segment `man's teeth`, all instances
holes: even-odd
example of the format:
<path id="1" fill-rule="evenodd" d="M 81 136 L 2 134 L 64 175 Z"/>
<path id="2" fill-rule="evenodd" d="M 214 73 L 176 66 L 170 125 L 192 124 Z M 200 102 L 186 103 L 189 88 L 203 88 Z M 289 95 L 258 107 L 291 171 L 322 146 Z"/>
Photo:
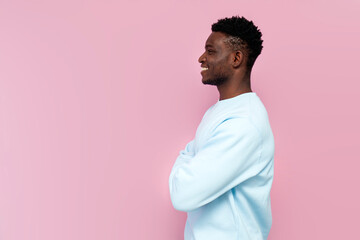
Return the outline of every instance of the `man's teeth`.
<path id="1" fill-rule="evenodd" d="M 209 69 L 207 68 L 202 67 L 201 70 L 204 71 Z"/>

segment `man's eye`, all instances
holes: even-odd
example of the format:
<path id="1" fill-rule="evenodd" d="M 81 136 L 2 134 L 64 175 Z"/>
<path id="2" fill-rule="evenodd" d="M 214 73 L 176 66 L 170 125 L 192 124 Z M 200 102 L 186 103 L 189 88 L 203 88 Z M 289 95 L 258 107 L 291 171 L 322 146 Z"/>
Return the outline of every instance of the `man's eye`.
<path id="1" fill-rule="evenodd" d="M 208 50 L 206 51 L 210 54 L 214 53 L 214 51 L 212 50 Z"/>

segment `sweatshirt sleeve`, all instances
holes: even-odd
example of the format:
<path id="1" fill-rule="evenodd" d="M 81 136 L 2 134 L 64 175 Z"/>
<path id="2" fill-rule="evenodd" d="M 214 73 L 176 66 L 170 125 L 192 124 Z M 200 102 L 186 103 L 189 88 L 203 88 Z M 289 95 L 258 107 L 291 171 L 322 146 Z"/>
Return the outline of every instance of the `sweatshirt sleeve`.
<path id="1" fill-rule="evenodd" d="M 239 184 L 257 174 L 264 166 L 260 161 L 262 146 L 262 141 L 259 132 L 251 122 L 246 118 L 233 118 L 225 121 L 218 125 L 204 145 L 195 154 L 192 148 L 194 140 L 189 143 L 184 150 L 182 150 L 177 158 L 170 174 L 169 181 L 170 194 L 172 203 L 175 209 L 188 212 L 196 209 L 212 201 Z"/>

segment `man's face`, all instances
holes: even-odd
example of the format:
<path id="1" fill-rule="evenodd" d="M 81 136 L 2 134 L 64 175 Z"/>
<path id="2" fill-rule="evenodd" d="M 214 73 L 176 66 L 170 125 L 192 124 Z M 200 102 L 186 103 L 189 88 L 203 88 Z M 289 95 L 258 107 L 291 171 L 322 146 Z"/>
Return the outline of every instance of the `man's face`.
<path id="1" fill-rule="evenodd" d="M 231 59 L 230 55 L 231 51 L 227 45 L 224 42 L 227 36 L 220 32 L 212 32 L 208 38 L 206 42 L 205 48 L 205 52 L 201 55 L 198 61 L 201 63 L 202 71 L 201 70 L 202 80 L 203 84 L 215 85 L 218 86 L 226 82 L 232 74 Z"/>

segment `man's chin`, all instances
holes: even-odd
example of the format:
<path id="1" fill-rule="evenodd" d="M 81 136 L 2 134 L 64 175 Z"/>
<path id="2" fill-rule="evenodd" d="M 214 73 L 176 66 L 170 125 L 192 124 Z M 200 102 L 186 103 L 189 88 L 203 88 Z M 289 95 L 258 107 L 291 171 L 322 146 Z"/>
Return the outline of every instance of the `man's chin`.
<path id="1" fill-rule="evenodd" d="M 204 85 L 216 85 L 214 81 L 208 79 L 204 79 L 203 77 L 202 82 Z"/>
<path id="2" fill-rule="evenodd" d="M 220 84 L 216 81 L 211 80 L 207 79 L 202 79 L 202 83 L 205 85 L 211 85 L 216 86 Z"/>

